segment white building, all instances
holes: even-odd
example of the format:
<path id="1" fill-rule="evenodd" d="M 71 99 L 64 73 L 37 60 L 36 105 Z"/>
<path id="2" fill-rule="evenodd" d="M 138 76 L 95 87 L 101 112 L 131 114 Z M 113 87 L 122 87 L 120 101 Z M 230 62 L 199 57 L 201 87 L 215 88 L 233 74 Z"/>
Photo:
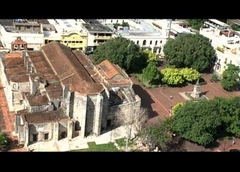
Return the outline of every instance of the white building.
<path id="1" fill-rule="evenodd" d="M 231 34 L 228 33 L 224 34 L 224 33 L 228 31 L 225 30 L 219 29 L 219 27 L 212 28 L 211 26 L 207 28 L 201 28 L 200 30 L 200 34 L 210 39 L 212 45 L 216 51 L 216 59 L 217 57 L 215 64 L 214 69 L 217 73 L 222 74 L 222 73 L 227 66 L 227 64 L 233 64 L 237 66 L 240 66 L 240 37 L 232 31 L 228 30 Z"/>
<path id="2" fill-rule="evenodd" d="M 90 53 L 94 51 L 98 45 L 102 44 L 103 43 L 112 38 L 113 34 L 113 30 L 110 28 L 102 24 L 99 20 L 93 19 L 83 19 L 85 20 L 81 20 L 81 22 L 84 28 L 87 32 L 88 33 L 87 48 L 87 53 Z"/>
<path id="3" fill-rule="evenodd" d="M 121 36 L 126 38 L 129 39 L 137 44 L 143 49 L 148 49 L 157 54 L 161 54 L 163 49 L 163 46 L 166 42 L 170 35 L 171 24 L 171 20 L 158 20 L 128 19 L 105 19 L 100 21 L 115 31 L 115 36 Z M 157 27 L 161 24 L 161 28 Z M 117 27 L 115 26 L 118 25 Z"/>
<path id="4" fill-rule="evenodd" d="M 43 38 L 44 36 L 42 28 L 42 24 L 35 21 L 32 21 L 24 19 L 11 20 L 7 19 L 3 19 L 1 20 L 0 21 L 0 39 L 2 43 L 3 47 L 4 47 L 10 50 L 11 48 L 11 43 L 17 39 L 17 37 L 21 37 L 22 39 L 28 43 L 28 49 L 31 50 L 39 50 L 42 45 L 44 44 L 44 40 Z"/>

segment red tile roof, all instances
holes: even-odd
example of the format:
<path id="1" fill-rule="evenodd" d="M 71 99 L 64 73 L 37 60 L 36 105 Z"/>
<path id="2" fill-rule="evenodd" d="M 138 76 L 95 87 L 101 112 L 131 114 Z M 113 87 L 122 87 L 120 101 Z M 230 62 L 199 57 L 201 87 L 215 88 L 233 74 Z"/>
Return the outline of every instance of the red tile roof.
<path id="1" fill-rule="evenodd" d="M 108 84 L 114 87 L 115 86 L 127 85 L 131 85 L 131 79 L 123 72 L 119 66 L 114 64 L 107 60 L 105 60 L 96 66 L 101 76 L 102 75 L 104 77 Z"/>
<path id="2" fill-rule="evenodd" d="M 122 75 L 121 71 L 119 71 L 119 69 L 113 64 L 109 61 L 107 60 L 105 60 L 101 62 L 98 66 L 99 67 L 98 69 L 104 72 L 102 73 L 105 75 L 106 79 L 111 79 L 115 76 L 118 75 Z"/>
<path id="3" fill-rule="evenodd" d="M 49 101 L 47 97 L 46 96 L 38 95 L 30 95 L 26 96 L 26 98 L 28 101 L 30 105 L 31 106 L 35 106 L 48 105 Z"/>
<path id="4" fill-rule="evenodd" d="M 23 116 L 24 121 L 28 122 L 29 124 L 34 123 L 39 123 L 54 122 L 60 120 L 69 119 L 69 117 L 65 115 L 65 111 L 64 113 L 63 109 L 57 109 L 59 110 L 52 111 L 48 111 L 38 112 L 28 113 L 24 115 Z"/>
<path id="5" fill-rule="evenodd" d="M 42 47 L 42 51 L 46 58 L 49 62 L 52 67 L 52 68 L 63 83 L 65 85 L 69 85 L 72 91 L 76 91 L 80 93 L 81 94 L 97 94 L 103 91 L 103 86 L 99 83 L 95 83 L 94 81 L 81 63 L 71 50 L 70 48 L 60 43 L 56 42 L 52 42 L 48 44 L 47 44 Z"/>

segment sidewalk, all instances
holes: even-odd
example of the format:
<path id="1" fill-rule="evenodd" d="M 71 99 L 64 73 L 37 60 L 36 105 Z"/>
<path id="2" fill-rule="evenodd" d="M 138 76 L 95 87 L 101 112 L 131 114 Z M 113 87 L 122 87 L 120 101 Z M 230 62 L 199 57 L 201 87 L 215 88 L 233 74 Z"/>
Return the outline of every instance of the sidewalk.
<path id="1" fill-rule="evenodd" d="M 32 144 L 28 146 L 28 149 L 33 151 L 34 152 L 49 152 L 47 151 L 54 152 L 63 152 L 72 150 L 83 149 L 87 149 L 88 147 L 88 142 L 95 142 L 97 145 L 102 144 L 106 144 L 110 142 L 114 142 L 117 138 L 118 139 L 122 138 L 126 136 L 125 128 L 123 127 L 119 127 L 115 129 L 114 129 L 111 131 L 105 133 L 97 137 L 95 136 L 90 136 L 85 138 L 77 137 L 70 140 L 66 139 L 63 139 L 56 142 L 54 141 L 44 142 L 40 142 Z"/>

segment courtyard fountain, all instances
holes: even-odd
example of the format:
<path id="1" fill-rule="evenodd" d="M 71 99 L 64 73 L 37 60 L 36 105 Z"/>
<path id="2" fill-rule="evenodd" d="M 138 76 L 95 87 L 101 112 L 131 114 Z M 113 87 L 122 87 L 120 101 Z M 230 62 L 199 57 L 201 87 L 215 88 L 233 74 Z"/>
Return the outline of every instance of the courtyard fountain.
<path id="1" fill-rule="evenodd" d="M 199 78 L 194 86 L 193 91 L 185 92 L 178 93 L 185 99 L 188 100 L 196 101 L 203 100 L 208 100 L 207 96 L 203 94 L 200 90 L 200 89 Z"/>

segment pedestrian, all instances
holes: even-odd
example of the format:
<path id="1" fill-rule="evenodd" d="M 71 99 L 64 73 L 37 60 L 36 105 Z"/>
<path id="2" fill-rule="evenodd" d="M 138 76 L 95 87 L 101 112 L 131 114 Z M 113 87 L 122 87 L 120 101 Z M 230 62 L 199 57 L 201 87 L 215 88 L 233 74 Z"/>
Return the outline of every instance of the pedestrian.
<path id="1" fill-rule="evenodd" d="M 235 140 L 233 140 L 232 143 L 233 146 L 235 144 Z"/>

